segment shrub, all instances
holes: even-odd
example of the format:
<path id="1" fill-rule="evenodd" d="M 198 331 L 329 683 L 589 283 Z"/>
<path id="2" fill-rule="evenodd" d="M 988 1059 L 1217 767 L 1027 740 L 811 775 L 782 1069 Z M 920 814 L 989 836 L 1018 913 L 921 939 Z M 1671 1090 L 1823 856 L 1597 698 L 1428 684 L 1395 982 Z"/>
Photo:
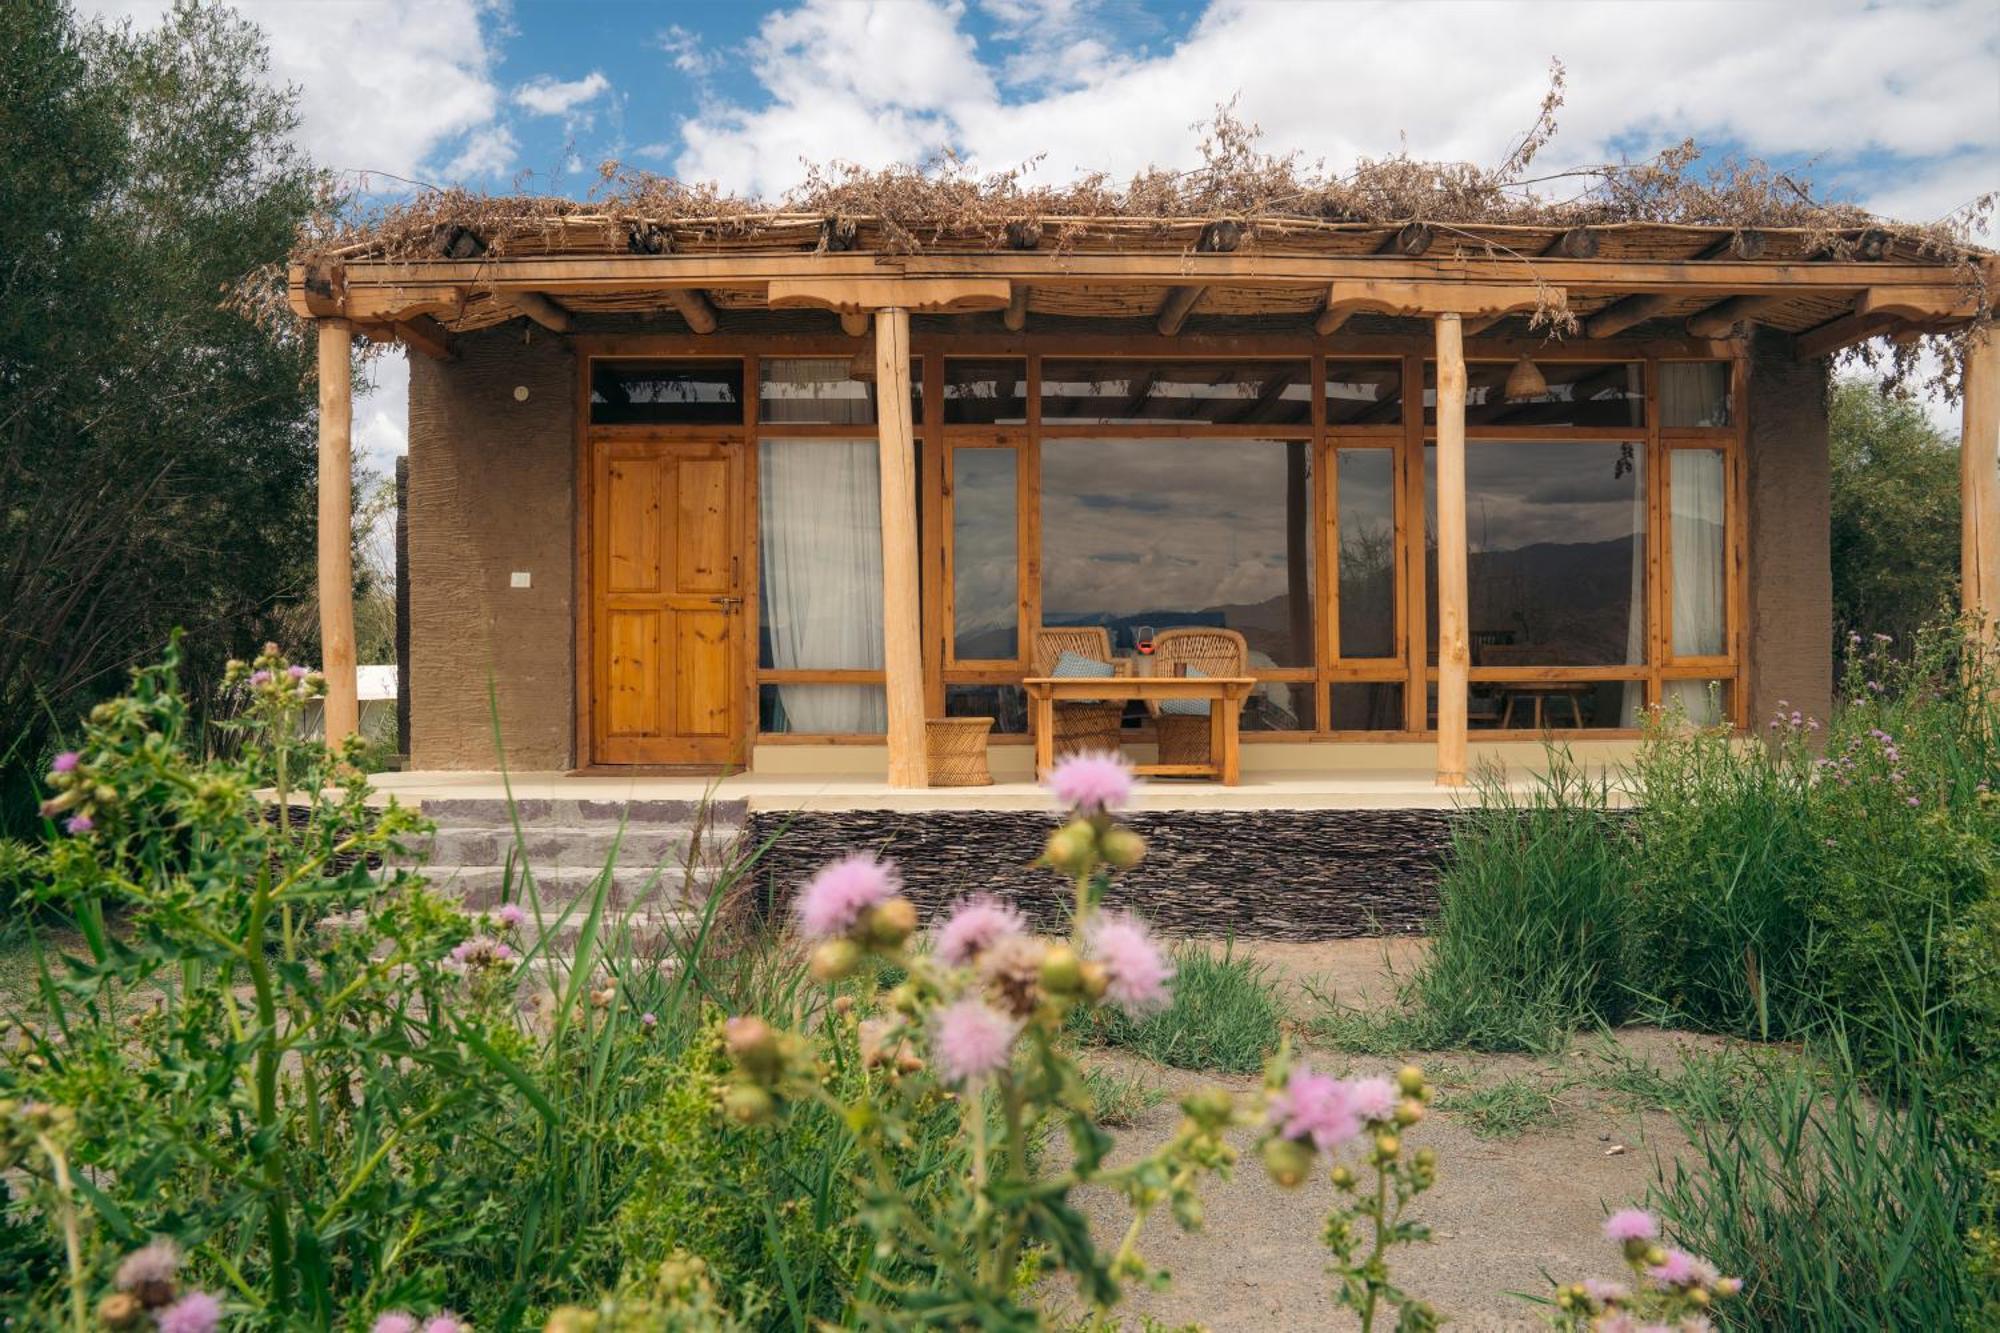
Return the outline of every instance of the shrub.
<path id="1" fill-rule="evenodd" d="M 1160 1011 L 1133 1015 L 1118 1009 L 1077 1010 L 1070 1024 L 1087 1041 L 1130 1050 L 1156 1062 L 1187 1069 L 1244 1074 L 1257 1072 L 1279 1044 L 1283 1005 L 1267 966 L 1228 947 L 1219 954 L 1201 945 L 1184 944 L 1174 948 L 1175 983 L 1171 1003 Z"/>

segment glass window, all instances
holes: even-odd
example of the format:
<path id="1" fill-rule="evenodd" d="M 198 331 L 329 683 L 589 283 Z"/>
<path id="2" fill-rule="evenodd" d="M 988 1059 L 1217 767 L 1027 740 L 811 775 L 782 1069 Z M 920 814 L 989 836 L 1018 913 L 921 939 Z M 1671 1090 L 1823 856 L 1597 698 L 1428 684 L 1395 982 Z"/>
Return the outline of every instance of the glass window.
<path id="1" fill-rule="evenodd" d="M 760 665 L 776 669 L 879 669 L 883 666 L 882 572 L 877 445 L 874 440 L 762 441 L 759 448 Z M 851 725 L 815 726 L 814 731 L 857 731 L 871 729 L 850 717 Z M 787 710 L 796 718 L 808 710 L 788 699 Z M 837 697 L 858 700 L 850 691 Z"/>
<path id="2" fill-rule="evenodd" d="M 1238 725 L 1244 731 L 1311 731 L 1315 729 L 1316 686 L 1311 681 L 1297 682 L 1266 681 L 1260 684 L 1247 697 Z"/>
<path id="3" fill-rule="evenodd" d="M 876 420 L 876 387 L 873 381 L 853 378 L 854 362 L 850 357 L 766 358 L 759 363 L 759 421 L 767 425 L 802 424 L 838 424 L 873 425 Z M 911 368 L 912 421 L 921 421 L 921 368 L 914 359 Z"/>
<path id="4" fill-rule="evenodd" d="M 1344 449 L 1336 451 L 1338 620 L 1338 656 L 1344 659 L 1384 658 L 1395 655 L 1396 600 L 1394 506 L 1395 454 L 1389 449 Z"/>
<path id="5" fill-rule="evenodd" d="M 1329 426 L 1352 425 L 1397 425 L 1402 421 L 1402 362 L 1398 360 L 1339 362 L 1328 360 L 1325 369 L 1325 393 L 1326 421 Z"/>
<path id="6" fill-rule="evenodd" d="M 1636 729 L 1645 724 L 1644 681 L 1532 682 L 1474 681 L 1469 688 L 1468 726 L 1470 730 L 1504 730 L 1518 732 Z M 1437 687 L 1433 682 L 1428 693 L 1431 726 L 1435 727 Z"/>
<path id="7" fill-rule="evenodd" d="M 1170 421 L 1218 424 L 1310 424 L 1311 417 L 1309 365 L 1303 361 L 1228 361 L 1048 360 L 1044 361 L 1041 388 L 1043 422 L 1054 424 L 1141 424 Z"/>
<path id="8" fill-rule="evenodd" d="M 1329 708 L 1328 729 L 1334 731 L 1399 731 L 1404 729 L 1404 685 L 1400 682 L 1334 682 L 1329 687 Z"/>
<path id="9" fill-rule="evenodd" d="M 767 734 L 874 735 L 886 733 L 886 687 L 866 684 L 763 684 L 759 691 L 759 730 Z"/>
<path id="10" fill-rule="evenodd" d="M 1729 362 L 1663 362 L 1659 364 L 1661 425 L 1671 428 L 1725 427 L 1732 424 L 1731 367 Z"/>
<path id="11" fill-rule="evenodd" d="M 945 713 L 947 717 L 985 716 L 994 718 L 993 734 L 1025 734 L 1028 730 L 1028 712 L 1024 690 L 1020 686 L 997 684 L 951 684 L 945 688 Z"/>
<path id="12" fill-rule="evenodd" d="M 1049 439 L 1042 443 L 1043 616 L 1048 625 L 1101 624 L 1111 629 L 1116 651 L 1131 652 L 1139 628 L 1205 625 L 1229 627 L 1245 634 L 1252 668 L 1313 665 L 1313 615 L 1310 446 L 1304 441 L 1153 439 Z"/>
<path id="13" fill-rule="evenodd" d="M 1509 399 L 1504 386 L 1517 363 L 1477 362 L 1468 365 L 1468 401 L 1465 421 L 1472 426 L 1640 426 L 1644 424 L 1643 363 L 1606 363 L 1545 361 L 1535 364 L 1546 385 L 1544 393 Z M 1436 422 L 1436 363 L 1425 363 L 1425 422 Z"/>
<path id="14" fill-rule="evenodd" d="M 943 419 L 948 424 L 1024 425 L 1027 417 L 1027 374 L 1025 358 L 976 359 L 947 357 L 944 370 Z"/>
<path id="15" fill-rule="evenodd" d="M 590 421 L 595 424 L 741 424 L 744 420 L 744 381 L 742 364 L 739 360 L 700 362 L 649 362 L 594 360 L 591 364 Z"/>
<path id="16" fill-rule="evenodd" d="M 1687 679 L 1662 681 L 1662 717 L 1669 723 L 1685 723 L 1700 727 L 1712 727 L 1727 724 L 1733 717 L 1729 682 L 1722 680 Z"/>
<path id="17" fill-rule="evenodd" d="M 1727 651 L 1726 574 L 1726 466 L 1722 450 L 1681 448 L 1669 452 L 1668 496 L 1670 509 L 1671 597 L 1670 609 L 1672 653 L 1675 657 L 1721 656 Z"/>
<path id="18" fill-rule="evenodd" d="M 1019 607 L 1016 451 L 1012 448 L 954 448 L 951 472 L 952 564 L 954 656 L 959 660 L 1013 660 L 1019 656 Z"/>
<path id="19" fill-rule="evenodd" d="M 1472 666 L 1572 666 L 1637 664 L 1645 662 L 1646 506 L 1642 444 L 1482 442 L 1467 445 L 1468 600 Z M 1426 449 L 1426 525 L 1429 661 L 1437 661 L 1435 448 Z"/>

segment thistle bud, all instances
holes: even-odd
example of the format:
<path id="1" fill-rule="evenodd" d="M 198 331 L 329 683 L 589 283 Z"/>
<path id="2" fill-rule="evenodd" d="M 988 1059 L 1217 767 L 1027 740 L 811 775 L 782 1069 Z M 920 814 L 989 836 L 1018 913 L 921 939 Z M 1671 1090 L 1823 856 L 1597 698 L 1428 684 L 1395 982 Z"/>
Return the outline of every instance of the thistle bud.
<path id="1" fill-rule="evenodd" d="M 1414 1065 L 1406 1065 L 1399 1070 L 1396 1077 L 1399 1090 L 1407 1097 L 1420 1097 L 1425 1089 L 1425 1078 L 1422 1070 Z"/>
<path id="2" fill-rule="evenodd" d="M 1656 1244 L 1648 1244 L 1644 1242 L 1628 1242 L 1628 1246 L 1636 1244 L 1646 1244 L 1647 1246 L 1643 1254 L 1643 1260 L 1648 1267 L 1655 1267 L 1665 1264 L 1668 1256 L 1664 1248 Z"/>
<path id="3" fill-rule="evenodd" d="M 1691 1303 L 1699 1307 L 1706 1307 L 1711 1301 L 1710 1293 L 1704 1288 L 1700 1286 L 1693 1286 L 1685 1294 L 1685 1298 Z"/>
<path id="4" fill-rule="evenodd" d="M 1311 1168 L 1314 1154 L 1308 1145 L 1290 1139 L 1273 1137 L 1266 1140 L 1261 1151 L 1266 1170 L 1273 1182 L 1283 1188 L 1294 1188 L 1303 1182 Z"/>
<path id="5" fill-rule="evenodd" d="M 1056 870 L 1069 874 L 1080 874 L 1091 868 L 1097 856 L 1097 839 L 1095 831 L 1088 821 L 1074 820 L 1055 831 L 1049 838 L 1045 852 L 1045 859 Z"/>
<path id="6" fill-rule="evenodd" d="M 1416 1166 L 1427 1171 L 1435 1168 L 1437 1161 L 1437 1155 L 1434 1149 L 1426 1147 L 1418 1150 L 1413 1156 L 1413 1160 Z"/>
<path id="7" fill-rule="evenodd" d="M 1048 948 L 1041 963 L 1040 978 L 1043 989 L 1052 995 L 1074 996 L 1083 990 L 1083 963 L 1072 947 L 1065 944 L 1055 944 Z"/>
<path id="8" fill-rule="evenodd" d="M 98 1322 L 104 1327 L 115 1330 L 123 1330 L 136 1326 L 145 1312 L 145 1307 L 139 1297 L 130 1292 L 118 1291 L 106 1296 L 97 1307 Z"/>
<path id="9" fill-rule="evenodd" d="M 1354 1189 L 1356 1179 L 1351 1169 L 1344 1165 L 1336 1165 L 1330 1173 L 1331 1183 L 1337 1188 L 1344 1191 Z"/>
<path id="10" fill-rule="evenodd" d="M 729 1118 L 745 1125 L 756 1125 L 766 1123 L 775 1116 L 776 1104 L 770 1093 L 755 1085 L 739 1084 L 730 1088 L 723 1096 L 723 1111 Z"/>
<path id="11" fill-rule="evenodd" d="M 1128 869 L 1138 864 L 1143 857 L 1146 849 L 1144 841 L 1138 834 L 1122 826 L 1115 826 L 1105 832 L 1099 840 L 1099 849 L 1104 861 L 1118 869 Z"/>
<path id="12" fill-rule="evenodd" d="M 1102 1000 L 1108 990 L 1110 979 L 1109 971 L 1102 962 L 1093 959 L 1083 961 L 1080 965 L 1080 970 L 1083 992 L 1087 998 L 1094 1002 Z"/>
<path id="13" fill-rule="evenodd" d="M 1400 1139 L 1394 1134 L 1385 1132 L 1377 1135 L 1374 1141 L 1374 1148 L 1377 1159 L 1385 1162 L 1396 1157 L 1400 1149 Z"/>
<path id="14" fill-rule="evenodd" d="M 1399 1103 L 1395 1111 L 1395 1121 L 1400 1126 L 1407 1127 L 1415 1124 L 1423 1118 L 1425 1111 L 1423 1104 L 1414 1097 L 1405 1097 Z"/>
<path id="15" fill-rule="evenodd" d="M 916 929 L 918 922 L 916 907 L 907 898 L 893 897 L 868 909 L 862 920 L 862 931 L 869 944 L 884 948 L 899 947 Z"/>
<path id="16" fill-rule="evenodd" d="M 1218 1131 L 1229 1124 L 1234 1114 L 1234 1098 L 1228 1090 L 1220 1087 L 1206 1087 L 1186 1097 L 1181 1104 L 1182 1111 L 1200 1127 L 1211 1132 Z"/>
<path id="17" fill-rule="evenodd" d="M 862 949 L 850 939 L 841 938 L 825 941 L 815 948 L 810 961 L 810 972 L 814 979 L 823 983 L 833 983 L 851 975 L 861 963 Z"/>
<path id="18" fill-rule="evenodd" d="M 761 1082 L 773 1082 L 783 1071 L 784 1058 L 778 1034 L 761 1019 L 753 1017 L 738 1017 L 727 1020 L 724 1026 L 725 1044 L 730 1054 L 745 1071 Z"/>

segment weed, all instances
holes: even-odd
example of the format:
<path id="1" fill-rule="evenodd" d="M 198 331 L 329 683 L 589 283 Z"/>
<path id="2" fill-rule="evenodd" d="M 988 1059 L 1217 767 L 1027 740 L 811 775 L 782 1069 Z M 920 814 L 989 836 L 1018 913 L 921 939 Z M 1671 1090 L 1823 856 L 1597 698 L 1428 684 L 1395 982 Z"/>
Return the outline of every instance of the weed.
<path id="1" fill-rule="evenodd" d="M 1085 1084 L 1090 1096 L 1096 1123 L 1111 1128 L 1130 1128 L 1147 1111 L 1165 1102 L 1166 1092 L 1138 1075 L 1104 1065 L 1092 1065 L 1085 1070 Z"/>
<path id="2" fill-rule="evenodd" d="M 1575 1084 L 1573 1080 L 1559 1079 L 1551 1083 L 1527 1074 L 1509 1076 L 1493 1084 L 1443 1096 L 1437 1105 L 1462 1117 L 1479 1139 L 1514 1138 L 1530 1130 L 1554 1129 L 1569 1122 L 1573 1114 L 1560 1100 L 1562 1093 Z"/>
<path id="3" fill-rule="evenodd" d="M 1116 1010 L 1094 1010 L 1072 1020 L 1074 1028 L 1089 1042 L 1128 1049 L 1156 1062 L 1181 1068 L 1245 1074 L 1257 1072 L 1278 1045 L 1283 1007 L 1268 966 L 1227 947 L 1219 953 L 1191 943 L 1174 950 L 1175 975 L 1171 1004 L 1161 1011 L 1136 1018 Z"/>

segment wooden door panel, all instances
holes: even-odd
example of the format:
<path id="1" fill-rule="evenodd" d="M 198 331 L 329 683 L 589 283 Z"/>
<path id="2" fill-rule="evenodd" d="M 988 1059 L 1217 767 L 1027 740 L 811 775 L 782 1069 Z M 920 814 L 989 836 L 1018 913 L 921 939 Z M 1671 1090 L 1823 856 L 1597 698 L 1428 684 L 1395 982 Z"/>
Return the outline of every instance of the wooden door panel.
<path id="1" fill-rule="evenodd" d="M 594 441 L 591 529 L 592 703 L 591 762 L 609 764 L 730 764 L 742 759 L 741 678 L 747 662 L 740 582 L 744 531 L 740 445 L 722 443 Z"/>

